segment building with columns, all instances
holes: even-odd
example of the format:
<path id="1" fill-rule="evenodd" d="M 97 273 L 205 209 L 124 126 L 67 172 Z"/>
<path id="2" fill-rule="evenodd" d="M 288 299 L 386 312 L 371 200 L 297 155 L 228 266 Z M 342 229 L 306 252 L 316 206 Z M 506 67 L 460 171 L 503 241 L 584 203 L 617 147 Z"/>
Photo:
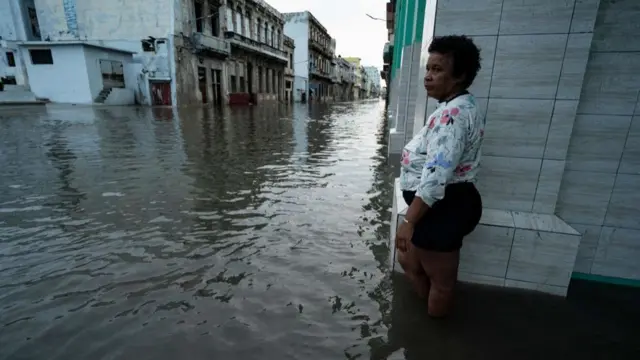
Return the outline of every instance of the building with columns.
<path id="1" fill-rule="evenodd" d="M 268 100 L 283 100 L 285 88 L 284 78 L 286 65 L 289 59 L 284 49 L 284 33 L 283 29 L 284 21 L 282 14 L 262 0 L 226 0 L 226 29 L 224 36 L 231 46 L 231 54 L 226 63 L 228 78 L 229 104 L 258 103 Z"/>
<path id="2" fill-rule="evenodd" d="M 629 285 L 640 285 L 640 100 L 640 30 L 636 25 L 640 12 L 640 2 L 631 0 L 475 0 L 442 0 L 434 1 L 396 0 L 393 62 L 390 67 L 389 108 L 391 119 L 390 152 L 398 155 L 405 143 L 425 125 L 426 118 L 438 105 L 427 97 L 422 82 L 429 53 L 424 52 L 434 35 L 466 34 L 481 48 L 482 68 L 471 89 L 486 124 L 482 166 L 477 185 L 483 197 L 484 211 L 480 226 L 466 239 L 461 255 L 459 278 L 464 281 L 535 290 L 565 296 L 572 279 L 579 279 Z M 401 220 L 406 207 L 396 181 L 392 228 Z M 393 230 L 389 248 L 394 250 Z"/>

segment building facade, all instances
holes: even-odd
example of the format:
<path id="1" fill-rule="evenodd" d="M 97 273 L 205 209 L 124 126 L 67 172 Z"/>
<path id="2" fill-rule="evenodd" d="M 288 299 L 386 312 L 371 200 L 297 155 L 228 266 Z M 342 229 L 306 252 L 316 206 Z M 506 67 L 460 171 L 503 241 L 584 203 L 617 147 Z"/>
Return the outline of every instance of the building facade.
<path id="1" fill-rule="evenodd" d="M 284 46 L 285 52 L 287 56 L 287 63 L 285 69 L 285 75 L 284 79 L 285 83 L 285 102 L 289 103 L 294 101 L 293 93 L 294 94 L 293 88 L 294 80 L 295 80 L 294 65 L 295 43 L 293 39 L 285 35 L 284 38 Z"/>
<path id="2" fill-rule="evenodd" d="M 284 49 L 284 19 L 282 14 L 262 0 L 226 0 L 226 26 L 225 37 L 231 44 L 231 55 L 227 62 L 229 86 L 228 90 L 231 104 L 257 103 L 267 100 L 284 100 L 285 83 L 284 78 L 286 65 L 289 59 Z"/>
<path id="3" fill-rule="evenodd" d="M 41 78 L 44 67 L 40 66 L 38 76 L 30 77 L 28 64 L 34 65 L 28 48 L 50 53 L 53 62 L 46 71 L 52 74 L 61 70 L 55 64 L 65 61 L 50 49 L 58 44 L 74 44 L 93 49 L 101 47 L 107 52 L 126 52 L 132 54 L 132 62 L 101 67 L 101 77 L 123 77 L 136 79 L 125 81 L 125 87 L 133 89 L 136 103 L 147 105 L 181 105 L 233 103 L 283 99 L 284 95 L 284 69 L 288 59 L 284 51 L 282 14 L 262 0 L 141 0 L 124 7 L 115 3 L 92 0 L 8 0 L 0 3 L 0 48 L 5 61 L 0 62 L 0 75 L 8 82 L 39 92 L 42 87 L 36 84 Z M 60 101 L 85 102 L 88 94 L 79 94 L 77 98 L 65 98 Z"/>
<path id="4" fill-rule="evenodd" d="M 640 4 L 633 0 L 582 0 L 548 1 L 478 0 L 470 8 L 466 1 L 428 1 L 423 12 L 420 49 L 426 49 L 434 35 L 467 34 L 481 48 L 482 68 L 471 89 L 486 124 L 482 168 L 477 185 L 482 195 L 485 208 L 481 223 L 466 240 L 461 257 L 460 276 L 462 280 L 537 290 L 565 296 L 572 278 L 632 285 L 640 285 L 640 209 L 638 205 L 640 190 L 640 45 L 640 33 L 633 20 L 640 17 Z M 422 84 L 411 85 L 406 93 L 395 87 L 392 73 L 390 105 L 400 97 L 417 99 L 414 110 L 395 122 L 408 137 L 420 130 L 437 103 L 427 98 Z M 394 53 L 392 69 L 415 49 L 408 45 Z M 402 216 L 404 206 L 396 184 L 395 214 Z M 425 64 L 429 54 L 421 51 L 419 64 Z M 397 11 L 412 2 L 397 0 Z M 415 79 L 422 79 L 425 71 L 421 65 Z M 396 44 L 401 33 L 396 26 Z"/>
<path id="5" fill-rule="evenodd" d="M 171 82 L 172 74 L 169 60 L 172 55 L 172 39 L 167 38 L 172 25 L 172 12 L 143 16 L 151 8 L 157 8 L 157 1 L 145 0 L 137 2 L 126 9 L 115 5 L 106 5 L 97 1 L 7 0 L 0 3 L 0 52 L 5 61 L 0 63 L 0 76 L 4 78 L 3 82 L 14 84 L 37 97 L 59 102 L 90 103 L 110 102 L 123 93 L 123 88 L 133 92 L 137 103 L 151 103 L 151 81 Z M 162 88 L 164 96 L 170 103 L 172 91 L 170 87 Z M 95 21 L 105 15 L 117 17 L 118 21 Z M 109 91 L 115 89 L 105 100 L 102 90 Z M 72 68 L 75 73 L 72 77 L 68 70 Z"/>
<path id="6" fill-rule="evenodd" d="M 381 71 L 377 67 L 373 66 L 364 66 L 364 70 L 367 76 L 368 84 L 367 82 L 368 88 L 368 97 L 376 98 L 380 96 L 381 82 L 381 77 L 380 75 Z"/>
<path id="7" fill-rule="evenodd" d="M 343 58 L 339 56 L 334 59 L 336 63 L 335 68 L 337 76 L 337 80 L 336 84 L 334 88 L 335 94 L 335 99 L 339 101 L 349 101 L 354 99 L 353 94 L 353 89 L 355 81 L 356 74 L 355 73 L 355 66 Z"/>
<path id="8" fill-rule="evenodd" d="M 294 68 L 295 76 L 294 87 L 299 94 L 293 94 L 296 100 L 325 101 L 333 98 L 332 89 L 332 63 L 335 51 L 335 43 L 322 24 L 309 12 L 285 13 L 285 34 L 293 38 L 296 45 L 294 60 L 295 64 Z"/>

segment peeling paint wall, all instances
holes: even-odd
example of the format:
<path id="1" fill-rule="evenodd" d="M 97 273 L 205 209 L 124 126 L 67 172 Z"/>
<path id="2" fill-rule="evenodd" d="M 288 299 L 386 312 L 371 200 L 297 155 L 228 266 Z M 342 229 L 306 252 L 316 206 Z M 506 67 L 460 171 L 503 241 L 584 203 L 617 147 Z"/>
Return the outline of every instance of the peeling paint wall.
<path id="1" fill-rule="evenodd" d="M 0 1 L 0 39 L 5 40 L 17 40 L 16 26 L 14 22 L 14 16 L 13 9 L 12 5 L 10 1 L 4 0 L 6 1 Z"/>
<path id="2" fill-rule="evenodd" d="M 114 0 L 110 1 L 98 0 L 35 0 L 39 22 L 43 39 L 54 40 L 87 39 L 100 40 L 112 40 L 141 39 L 150 36 L 162 38 L 167 36 L 172 28 L 172 17 L 171 12 L 167 10 L 173 0 L 160 1 L 156 0 Z"/>

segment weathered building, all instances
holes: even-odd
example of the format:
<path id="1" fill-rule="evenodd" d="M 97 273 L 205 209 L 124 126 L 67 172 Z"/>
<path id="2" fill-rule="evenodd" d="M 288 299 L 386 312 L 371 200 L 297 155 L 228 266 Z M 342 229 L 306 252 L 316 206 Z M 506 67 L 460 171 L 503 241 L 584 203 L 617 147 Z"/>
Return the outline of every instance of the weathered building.
<path id="1" fill-rule="evenodd" d="M 380 94 L 380 85 L 381 77 L 380 75 L 381 71 L 377 67 L 373 66 L 364 66 L 364 70 L 367 76 L 367 87 L 368 97 L 378 97 Z"/>
<path id="2" fill-rule="evenodd" d="M 309 12 L 284 13 L 286 21 L 285 28 L 286 35 L 294 39 L 296 46 L 294 59 L 295 77 L 294 86 L 296 90 L 294 97 L 298 100 L 309 98 L 309 100 L 327 100 L 333 98 L 332 89 L 332 63 L 335 51 L 335 43 L 322 24 Z M 296 94 L 300 88 L 300 95 Z"/>
<path id="3" fill-rule="evenodd" d="M 287 58 L 283 48 L 283 20 L 281 14 L 262 0 L 142 0 L 123 4 L 94 0 L 7 0 L 0 3 L 0 30 L 2 58 L 9 60 L 0 62 L 0 75 L 10 82 L 35 90 L 43 87 L 34 83 L 46 80 L 49 87 L 64 86 L 54 79 L 61 70 L 57 65 L 70 64 L 61 51 L 52 51 L 52 47 L 60 45 L 103 49 L 103 53 L 131 53 L 131 61 L 113 63 L 98 70 L 97 78 L 124 78 L 124 87 L 134 92 L 136 103 L 152 105 L 187 105 L 207 103 L 220 104 L 239 99 L 258 101 L 283 98 L 284 70 Z M 97 97 L 93 89 L 90 94 L 68 97 L 63 101 L 86 102 L 89 95 L 96 102 Z M 30 56 L 33 51 L 46 54 L 46 65 L 34 64 Z M 98 84 L 98 80 L 93 80 L 92 88 L 108 90 L 109 81 Z M 37 76 L 30 79 L 28 65 L 38 65 Z M 76 70 L 83 61 L 76 55 L 73 63 Z M 114 60 L 101 58 L 97 60 Z"/>
<path id="4" fill-rule="evenodd" d="M 285 51 L 288 59 L 287 64 L 285 68 L 285 102 L 293 102 L 294 99 L 293 96 L 294 70 L 294 63 L 295 43 L 293 39 L 285 35 L 283 40 L 284 46 Z"/>
<path id="5" fill-rule="evenodd" d="M 225 0 L 180 0 L 181 4 L 176 9 L 173 40 L 175 57 L 172 64 L 175 68 L 175 100 L 178 105 L 211 104 L 218 106 L 228 101 L 225 60 L 229 58 L 231 52 L 229 42 L 224 39 L 225 21 Z"/>
<path id="6" fill-rule="evenodd" d="M 55 101 L 81 103 L 107 102 L 110 97 L 118 97 L 125 92 L 132 92 L 139 103 L 150 103 L 150 81 L 171 81 L 170 59 L 172 50 L 168 36 L 173 22 L 172 11 L 148 11 L 161 8 L 156 0 L 140 0 L 123 7 L 117 3 L 92 0 L 5 0 L 0 3 L 0 51 L 7 60 L 4 65 L 0 65 L 0 76 L 34 94 Z M 104 96 L 111 88 L 117 90 Z M 170 98 L 171 91 L 167 91 L 166 96 Z"/>
<path id="7" fill-rule="evenodd" d="M 336 59 L 336 64 L 337 82 L 335 88 L 335 96 L 336 100 L 345 101 L 354 100 L 353 91 L 353 87 L 355 80 L 355 66 L 343 58 L 339 56 Z"/>
<path id="8" fill-rule="evenodd" d="M 282 14 L 262 0 L 226 0 L 226 26 L 225 37 L 231 44 L 231 56 L 227 63 L 230 103 L 254 103 L 266 100 L 284 100 L 284 73 L 288 58 L 284 50 L 284 20 Z"/>

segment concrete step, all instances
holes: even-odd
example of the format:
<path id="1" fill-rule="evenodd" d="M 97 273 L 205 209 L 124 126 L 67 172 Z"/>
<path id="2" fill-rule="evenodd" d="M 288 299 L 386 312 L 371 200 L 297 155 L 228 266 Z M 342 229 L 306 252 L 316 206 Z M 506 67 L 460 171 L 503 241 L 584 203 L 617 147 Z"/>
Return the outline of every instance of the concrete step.
<path id="1" fill-rule="evenodd" d="M 29 92 L 29 90 L 26 86 L 22 85 L 15 85 L 5 84 L 4 87 L 4 92 L 12 92 L 16 91 L 21 92 Z"/>
<path id="2" fill-rule="evenodd" d="M 29 102 L 33 101 L 33 102 L 37 101 L 36 96 L 31 92 L 25 89 L 20 90 L 16 88 L 9 90 L 5 87 L 5 91 L 0 91 L 0 102 Z"/>
<path id="3" fill-rule="evenodd" d="M 102 90 L 101 91 L 94 101 L 96 103 L 103 104 L 110 94 L 112 90 L 112 88 L 106 88 Z"/>

